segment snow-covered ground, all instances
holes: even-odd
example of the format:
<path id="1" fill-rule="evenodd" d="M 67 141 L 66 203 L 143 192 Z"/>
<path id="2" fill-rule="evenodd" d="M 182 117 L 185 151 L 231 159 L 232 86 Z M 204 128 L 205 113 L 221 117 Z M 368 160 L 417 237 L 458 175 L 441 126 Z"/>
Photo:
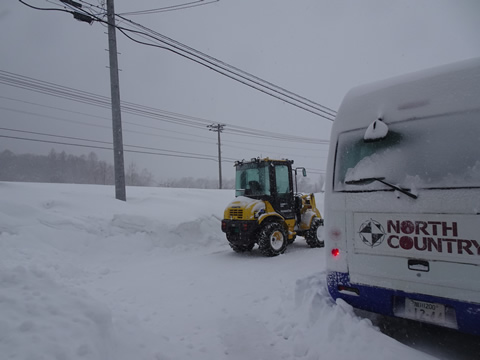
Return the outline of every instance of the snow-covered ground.
<path id="1" fill-rule="evenodd" d="M 336 359 L 431 359 L 428 355 L 404 345 L 383 334 L 368 320 L 357 316 L 346 303 L 331 301 L 325 286 L 324 249 L 310 249 L 300 237 L 281 257 L 263 258 L 256 249 L 250 254 L 236 254 L 230 249 L 219 227 L 224 208 L 235 194 L 230 190 L 210 190 L 158 188 L 127 188 L 127 202 L 114 200 L 114 188 L 106 186 L 13 183 L 0 182 L 0 359 L 51 360 L 83 359 L 88 360 L 246 359 Z"/>

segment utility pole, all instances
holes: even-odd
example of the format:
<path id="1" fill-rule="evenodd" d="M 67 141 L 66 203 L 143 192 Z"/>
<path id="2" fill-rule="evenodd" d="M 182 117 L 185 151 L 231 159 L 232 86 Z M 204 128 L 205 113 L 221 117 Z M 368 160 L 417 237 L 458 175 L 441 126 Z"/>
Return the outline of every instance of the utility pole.
<path id="1" fill-rule="evenodd" d="M 116 199 L 126 201 L 125 176 L 124 166 L 123 145 L 122 129 L 121 116 L 120 97 L 118 66 L 115 23 L 114 0 L 106 0 L 107 8 L 108 29 L 109 51 L 110 76 L 111 84 L 111 95 L 112 117 L 113 140 L 114 160 L 115 184 L 115 189 Z"/>
<path id="2" fill-rule="evenodd" d="M 207 126 L 211 132 L 212 131 L 217 132 L 218 136 L 218 153 L 219 173 L 219 189 L 222 189 L 222 177 L 221 158 L 221 140 L 220 135 L 223 130 L 225 126 L 225 124 L 213 124 Z"/>

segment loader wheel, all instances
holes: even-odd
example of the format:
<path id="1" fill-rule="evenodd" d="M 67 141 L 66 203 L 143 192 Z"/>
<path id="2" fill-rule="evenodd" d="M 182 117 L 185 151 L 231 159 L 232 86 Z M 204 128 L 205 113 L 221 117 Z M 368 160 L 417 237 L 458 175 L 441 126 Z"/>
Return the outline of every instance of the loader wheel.
<path id="1" fill-rule="evenodd" d="M 311 229 L 307 231 L 305 235 L 305 238 L 308 245 L 313 248 L 322 247 L 324 247 L 324 220 L 315 217 L 312 221 Z"/>
<path id="2" fill-rule="evenodd" d="M 247 252 L 252 250 L 255 244 L 254 243 L 246 245 L 242 245 L 234 244 L 229 242 L 230 247 L 236 252 L 238 253 L 242 253 Z"/>
<path id="3" fill-rule="evenodd" d="M 260 231 L 258 237 L 258 241 L 259 249 L 262 254 L 266 256 L 276 256 L 283 253 L 287 246 L 287 237 L 286 232 L 283 226 L 279 223 L 273 222 L 265 225 Z"/>

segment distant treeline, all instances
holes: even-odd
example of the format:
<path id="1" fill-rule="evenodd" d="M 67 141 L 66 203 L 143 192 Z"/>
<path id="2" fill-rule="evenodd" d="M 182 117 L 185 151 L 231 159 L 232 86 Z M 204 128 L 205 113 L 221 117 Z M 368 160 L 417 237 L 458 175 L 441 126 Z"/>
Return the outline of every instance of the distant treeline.
<path id="1" fill-rule="evenodd" d="M 78 156 L 52 150 L 48 155 L 24 154 L 15 154 L 7 149 L 0 153 L 0 181 L 25 182 L 65 183 L 88 184 L 95 184 L 114 185 L 114 170 L 113 165 L 99 159 L 95 153 L 91 152 L 87 155 Z M 218 189 L 218 179 L 213 179 L 186 177 L 164 181 L 157 181 L 149 170 L 145 169 L 139 170 L 135 163 L 130 163 L 125 170 L 125 181 L 128 186 L 155 186 L 162 187 L 183 188 Z M 313 182 L 308 178 L 298 176 L 298 190 L 302 192 L 321 192 L 323 185 L 323 178 L 317 183 Z M 222 188 L 227 189 L 235 189 L 235 180 L 222 179 Z"/>
<path id="2" fill-rule="evenodd" d="M 78 156 L 52 150 L 48 155 L 24 154 L 15 154 L 8 150 L 0 152 L 0 181 L 25 182 L 65 183 L 88 184 L 95 184 L 114 185 L 114 169 L 113 165 L 98 159 L 96 153 L 91 152 L 87 155 Z M 125 167 L 125 181 L 127 186 L 155 186 L 164 187 L 213 189 L 218 188 L 218 180 L 187 177 L 183 178 L 157 182 L 149 170 L 145 169 L 139 170 L 135 163 L 131 163 Z M 233 180 L 222 183 L 224 188 L 234 188 Z"/>
<path id="3" fill-rule="evenodd" d="M 199 178 L 187 177 L 183 177 L 179 179 L 174 179 L 163 181 L 158 182 L 158 187 L 186 188 L 209 189 L 218 189 L 219 185 L 218 179 Z M 235 185 L 234 180 L 228 180 L 222 179 L 222 189 L 234 189 Z"/>
<path id="4" fill-rule="evenodd" d="M 112 165 L 104 161 L 99 160 L 95 153 L 91 152 L 87 155 L 78 156 L 52 150 L 48 155 L 24 154 L 17 155 L 7 149 L 0 153 L 0 181 L 38 182 L 57 183 L 97 184 L 114 185 L 114 169 Z M 139 171 L 133 162 L 127 168 L 125 172 L 126 185 L 143 186 L 150 186 L 154 185 L 154 179 L 152 174 L 146 169 Z"/>

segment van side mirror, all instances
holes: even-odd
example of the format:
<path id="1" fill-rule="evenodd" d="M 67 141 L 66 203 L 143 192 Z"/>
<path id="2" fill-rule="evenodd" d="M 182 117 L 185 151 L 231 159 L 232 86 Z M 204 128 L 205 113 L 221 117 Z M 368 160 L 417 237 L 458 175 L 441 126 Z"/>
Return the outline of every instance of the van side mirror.
<path id="1" fill-rule="evenodd" d="M 372 122 L 367 128 L 364 135 L 364 140 L 365 142 L 369 142 L 376 141 L 384 139 L 387 135 L 389 130 L 388 125 L 384 123 L 382 118 L 378 118 L 378 119 Z"/>

